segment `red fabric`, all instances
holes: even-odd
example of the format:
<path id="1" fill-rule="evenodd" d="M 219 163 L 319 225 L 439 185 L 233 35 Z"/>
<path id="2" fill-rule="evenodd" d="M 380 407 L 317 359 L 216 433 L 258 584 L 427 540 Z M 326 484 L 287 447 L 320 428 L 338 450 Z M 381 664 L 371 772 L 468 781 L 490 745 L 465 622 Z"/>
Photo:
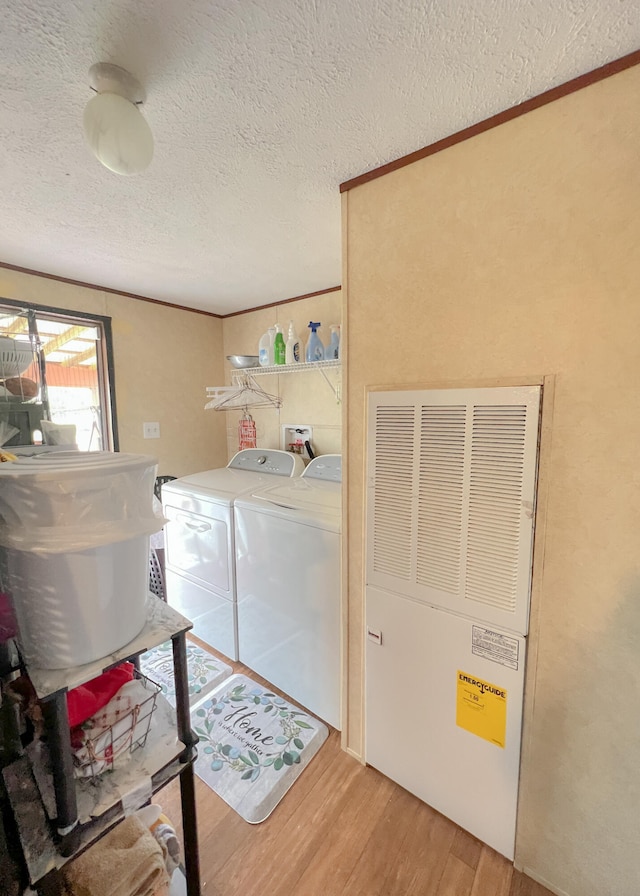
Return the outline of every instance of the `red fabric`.
<path id="1" fill-rule="evenodd" d="M 67 693 L 67 703 L 69 718 L 69 723 L 71 728 L 81 724 L 93 715 L 108 703 L 121 687 L 134 678 L 134 665 L 129 662 L 124 662 L 94 679 L 72 690 Z"/>
<path id="2" fill-rule="evenodd" d="M 11 599 L 8 594 L 0 593 L 0 643 L 2 643 L 10 638 L 14 637 L 17 633 L 17 625 L 14 614 Z"/>

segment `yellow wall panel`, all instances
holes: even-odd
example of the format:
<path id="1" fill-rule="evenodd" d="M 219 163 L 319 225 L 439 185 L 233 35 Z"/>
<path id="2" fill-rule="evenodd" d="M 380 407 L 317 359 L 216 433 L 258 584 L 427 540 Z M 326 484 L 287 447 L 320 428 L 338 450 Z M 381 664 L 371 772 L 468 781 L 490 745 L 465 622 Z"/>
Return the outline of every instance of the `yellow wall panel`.
<path id="1" fill-rule="evenodd" d="M 638 408 L 640 305 L 637 294 L 640 275 L 640 70 L 637 66 L 449 149 L 351 190 L 343 201 L 348 338 L 347 371 L 348 592 L 349 750 L 362 756 L 363 536 L 365 405 L 367 388 L 386 384 L 463 385 L 547 379 L 546 413 L 540 454 L 544 498 L 538 514 L 532 619 L 516 861 L 537 879 L 570 896 L 638 896 L 640 881 L 637 858 L 640 747 L 636 706 L 640 683 L 637 657 L 640 632 L 638 533 L 640 529 L 640 415 Z"/>

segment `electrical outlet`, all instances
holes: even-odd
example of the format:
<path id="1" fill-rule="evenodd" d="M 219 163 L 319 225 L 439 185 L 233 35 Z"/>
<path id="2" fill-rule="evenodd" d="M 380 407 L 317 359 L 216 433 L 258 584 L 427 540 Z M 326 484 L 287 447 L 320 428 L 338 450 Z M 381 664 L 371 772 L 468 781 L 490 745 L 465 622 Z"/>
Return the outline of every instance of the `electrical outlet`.
<path id="1" fill-rule="evenodd" d="M 146 439 L 151 439 L 160 438 L 160 426 L 159 422 L 144 422 L 143 425 L 143 437 Z"/>

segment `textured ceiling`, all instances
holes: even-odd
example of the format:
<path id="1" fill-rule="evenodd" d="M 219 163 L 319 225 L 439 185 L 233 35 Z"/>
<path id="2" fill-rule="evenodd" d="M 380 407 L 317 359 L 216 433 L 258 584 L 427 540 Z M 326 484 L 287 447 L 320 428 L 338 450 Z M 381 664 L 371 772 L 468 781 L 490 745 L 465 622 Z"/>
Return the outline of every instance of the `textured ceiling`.
<path id="1" fill-rule="evenodd" d="M 640 47 L 640 2 L 631 0 L 295 0 L 0 0 L 0 174 L 1 180 L 0 261 L 223 314 L 335 286 L 341 280 L 340 183 L 433 142 Z M 90 97 L 87 69 L 99 60 L 127 67 L 148 91 L 143 111 L 155 136 L 155 156 L 144 174 L 122 178 L 99 165 L 86 148 L 81 126 L 83 109 Z"/>

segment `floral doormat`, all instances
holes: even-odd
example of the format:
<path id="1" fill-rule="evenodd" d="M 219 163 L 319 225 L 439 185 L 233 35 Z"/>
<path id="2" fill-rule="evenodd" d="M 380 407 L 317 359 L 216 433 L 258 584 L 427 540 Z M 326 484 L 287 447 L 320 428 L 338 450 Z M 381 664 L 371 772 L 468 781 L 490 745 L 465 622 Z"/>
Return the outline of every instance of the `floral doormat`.
<path id="1" fill-rule="evenodd" d="M 188 641 L 186 645 L 189 697 L 190 706 L 200 701 L 233 673 L 232 668 L 204 649 Z M 172 642 L 168 641 L 140 656 L 141 672 L 160 686 L 166 699 L 175 707 L 176 702 Z"/>
<path id="2" fill-rule="evenodd" d="M 195 768 L 196 774 L 249 823 L 256 824 L 266 819 L 325 741 L 329 731 L 323 723 L 289 703 L 273 691 L 265 688 L 243 675 L 235 674 L 191 710 L 192 725 L 200 740 Z"/>

